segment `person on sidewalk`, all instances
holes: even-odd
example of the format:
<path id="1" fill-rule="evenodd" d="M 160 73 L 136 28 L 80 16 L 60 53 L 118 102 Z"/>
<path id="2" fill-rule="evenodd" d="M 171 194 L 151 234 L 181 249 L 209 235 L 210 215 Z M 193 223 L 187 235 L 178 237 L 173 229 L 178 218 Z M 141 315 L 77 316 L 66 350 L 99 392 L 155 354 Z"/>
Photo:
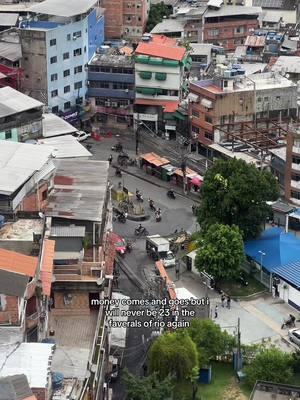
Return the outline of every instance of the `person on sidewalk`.
<path id="1" fill-rule="evenodd" d="M 113 160 L 113 157 L 111 153 L 108 159 L 109 163 L 110 166 Z"/>
<path id="2" fill-rule="evenodd" d="M 225 306 L 225 296 L 223 292 L 221 295 L 221 304 L 224 309 Z"/>
<path id="3" fill-rule="evenodd" d="M 230 296 L 227 296 L 227 308 L 230 309 L 231 307 L 231 300 Z"/>
<path id="4" fill-rule="evenodd" d="M 214 318 L 216 319 L 218 316 L 218 307 L 216 304 L 215 309 L 215 314 Z"/>

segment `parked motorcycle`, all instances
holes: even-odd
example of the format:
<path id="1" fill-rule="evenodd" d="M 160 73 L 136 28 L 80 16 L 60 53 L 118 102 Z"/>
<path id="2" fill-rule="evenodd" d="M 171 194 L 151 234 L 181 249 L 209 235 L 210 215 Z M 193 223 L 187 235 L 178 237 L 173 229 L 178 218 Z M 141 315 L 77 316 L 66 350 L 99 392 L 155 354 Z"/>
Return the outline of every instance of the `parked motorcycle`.
<path id="1" fill-rule="evenodd" d="M 172 199 L 176 199 L 176 197 L 173 190 L 169 190 L 167 193 L 167 196 Z"/>
<path id="2" fill-rule="evenodd" d="M 119 141 L 116 145 L 111 147 L 111 150 L 117 152 L 121 152 L 123 151 L 123 147 L 121 143 Z"/>
<path id="3" fill-rule="evenodd" d="M 146 228 L 141 225 L 135 228 L 135 235 L 138 236 L 145 235 L 146 237 L 149 233 Z"/>
<path id="4" fill-rule="evenodd" d="M 126 245 L 126 251 L 129 253 L 132 251 L 133 247 L 131 242 L 127 242 Z"/>
<path id="5" fill-rule="evenodd" d="M 150 211 L 156 211 L 156 207 L 154 205 L 154 201 L 151 199 L 148 200 L 149 204 L 149 208 L 152 210 Z"/>
<path id="6" fill-rule="evenodd" d="M 142 202 L 144 201 L 143 197 L 140 191 L 136 191 L 136 197 L 137 201 Z"/>
<path id="7" fill-rule="evenodd" d="M 284 321 L 284 322 L 281 327 L 281 329 L 287 328 L 291 328 L 295 327 L 295 323 L 296 317 L 291 314 L 290 314 L 288 319 Z"/>

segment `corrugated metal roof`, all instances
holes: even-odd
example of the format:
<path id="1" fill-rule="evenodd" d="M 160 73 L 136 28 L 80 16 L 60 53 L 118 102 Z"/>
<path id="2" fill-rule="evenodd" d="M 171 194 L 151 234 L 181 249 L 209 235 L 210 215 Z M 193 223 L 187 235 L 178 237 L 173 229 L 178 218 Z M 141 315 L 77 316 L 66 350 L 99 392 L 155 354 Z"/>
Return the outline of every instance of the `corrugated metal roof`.
<path id="1" fill-rule="evenodd" d="M 44 106 L 42 105 L 44 104 L 12 88 L 8 86 L 0 88 L 0 118 L 1 118 L 35 108 Z"/>
<path id="2" fill-rule="evenodd" d="M 43 126 L 43 137 L 47 138 L 60 135 L 73 133 L 77 131 L 78 129 L 73 126 L 66 121 L 52 113 L 46 113 L 48 114 L 43 114 L 43 118 L 42 122 Z"/>
<path id="3" fill-rule="evenodd" d="M 19 14 L 15 13 L 0 13 L 0 26 L 8 26 L 10 27 L 15 26 L 19 17 Z"/>
<path id="4" fill-rule="evenodd" d="M 262 11 L 261 7 L 257 7 L 237 6 L 229 6 L 228 4 L 228 6 L 220 8 L 219 10 L 209 10 L 205 13 L 204 18 L 217 17 L 223 16 L 244 15 L 258 15 L 262 13 Z"/>
<path id="5" fill-rule="evenodd" d="M 52 226 L 51 229 L 51 237 L 84 237 L 85 235 L 85 227 L 83 226 L 70 225 L 68 226 Z"/>
<path id="6" fill-rule="evenodd" d="M 245 43 L 245 46 L 256 47 L 264 47 L 265 43 L 265 36 L 249 35 L 251 36 L 247 36 Z"/>
<path id="7" fill-rule="evenodd" d="M 296 10 L 296 0 L 253 0 L 253 6 L 259 6 L 263 8 L 267 8 L 285 10 Z"/>
<path id="8" fill-rule="evenodd" d="M 37 171 L 41 170 L 48 161 L 54 149 L 47 146 L 38 146 L 33 144 L 29 144 L 6 141 L 7 140 L 0 140 L 0 167 L 1 171 L 0 178 L 0 194 L 9 194 L 13 193 Z"/>
<path id="9" fill-rule="evenodd" d="M 56 169 L 56 173 L 54 181 L 54 189 L 48 200 L 48 206 L 45 215 L 63 218 L 101 222 L 102 218 L 103 209 L 106 197 L 108 181 L 108 167 L 109 165 L 107 161 L 77 160 L 55 160 Z"/>
<path id="10" fill-rule="evenodd" d="M 30 12 L 45 14 L 64 17 L 70 17 L 84 13 L 94 6 L 97 0 L 69 0 L 66 2 L 59 0 L 46 0 L 30 7 Z"/>
<path id="11" fill-rule="evenodd" d="M 62 158 L 85 157 L 93 156 L 76 138 L 71 135 L 64 136 L 54 137 L 46 139 L 42 139 L 38 141 L 38 145 L 45 146 L 50 146 L 54 149 L 55 159 Z"/>
<path id="12" fill-rule="evenodd" d="M 140 42 L 136 50 L 136 54 L 148 55 L 165 59 L 180 61 L 184 58 L 186 51 L 185 47 L 181 46 L 178 46 L 176 40 L 169 38 L 163 35 L 153 35 L 151 39 L 148 43 Z"/>
<path id="13" fill-rule="evenodd" d="M 4 378 L 0 378 L 0 400 L 23 400 L 32 396 L 34 396 L 29 386 L 27 378 L 25 374 L 16 375 L 10 376 Z"/>
<path id="14" fill-rule="evenodd" d="M 38 262 L 38 258 L 21 254 L 19 253 L 3 249 L 0 249 L 0 269 L 24 275 L 30 277 L 34 277 L 35 275 Z"/>
<path id="15" fill-rule="evenodd" d="M 151 33 L 154 34 L 162 34 L 168 32 L 183 32 L 184 30 L 184 28 L 183 23 L 175 19 L 164 19 L 163 21 L 159 23 L 152 29 Z"/>
<path id="16" fill-rule="evenodd" d="M 165 158 L 161 157 L 156 154 L 152 152 L 150 153 L 144 154 L 139 157 L 150 163 L 158 167 L 170 163 L 168 162 L 170 161 Z"/>
<path id="17" fill-rule="evenodd" d="M 300 288 L 300 261 L 298 262 L 297 262 L 281 266 L 274 268 L 272 272 L 276 274 L 282 278 L 284 280 L 294 285 L 299 288 Z"/>
<path id="18" fill-rule="evenodd" d="M 0 346 L 0 365 L 2 366 L 0 370 L 0 376 L 3 377 L 19 374 L 26 374 L 30 388 L 48 388 L 48 384 L 49 380 L 51 363 L 51 357 L 53 350 L 53 344 L 41 343 L 23 343 L 15 345 L 4 345 Z"/>
<path id="19" fill-rule="evenodd" d="M 28 281 L 28 277 L 24 275 L 19 274 L 3 270 L 0 270 L 0 293 L 3 294 L 13 296 L 21 297 L 23 298 L 24 296 Z M 0 357 L 1 359 L 1 354 Z"/>
<path id="20" fill-rule="evenodd" d="M 42 282 L 43 294 L 49 296 L 50 296 L 51 291 L 51 287 L 53 272 L 53 261 L 54 257 L 55 241 L 47 239 L 44 242 L 43 249 L 41 265 L 41 270 L 40 277 Z"/>

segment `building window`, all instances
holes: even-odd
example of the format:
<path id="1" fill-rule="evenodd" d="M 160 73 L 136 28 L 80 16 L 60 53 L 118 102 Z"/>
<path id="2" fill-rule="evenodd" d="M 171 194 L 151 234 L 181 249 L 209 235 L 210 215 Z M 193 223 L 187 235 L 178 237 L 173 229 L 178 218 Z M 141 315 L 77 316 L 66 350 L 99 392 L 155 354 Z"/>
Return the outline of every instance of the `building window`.
<path id="1" fill-rule="evenodd" d="M 84 53 L 86 53 L 86 46 L 84 46 Z"/>
<path id="2" fill-rule="evenodd" d="M 141 21 L 141 17 L 138 17 L 138 21 Z"/>
<path id="3" fill-rule="evenodd" d="M 228 81 L 224 80 L 223 85 L 224 88 L 227 88 L 228 86 Z"/>
<path id="4" fill-rule="evenodd" d="M 212 118 L 210 116 L 206 115 L 205 116 L 205 122 L 212 124 Z"/>
<path id="5" fill-rule="evenodd" d="M 198 111 L 194 109 L 192 109 L 192 116 L 199 118 L 200 114 L 199 111 Z"/>
<path id="6" fill-rule="evenodd" d="M 109 84 L 108 82 L 94 81 L 90 81 L 90 85 L 88 86 L 95 88 L 109 88 Z"/>
<path id="7" fill-rule="evenodd" d="M 212 132 L 205 131 L 205 135 L 204 133 L 205 138 L 212 141 L 214 140 L 214 136 Z"/>
<path id="8" fill-rule="evenodd" d="M 73 53 L 74 57 L 79 56 L 82 54 L 82 49 L 80 48 L 76 49 L 73 51 Z"/>
<path id="9" fill-rule="evenodd" d="M 71 39 L 71 35 L 69 34 L 67 34 L 67 41 L 70 41 Z"/>
<path id="10" fill-rule="evenodd" d="M 237 34 L 242 34 L 246 31 L 245 30 L 244 26 L 241 26 L 234 28 L 234 33 Z"/>
<path id="11" fill-rule="evenodd" d="M 7 140 L 12 138 L 12 134 L 11 130 L 6 130 L 5 133 L 5 139 Z"/>
<path id="12" fill-rule="evenodd" d="M 73 39 L 80 38 L 81 36 L 81 31 L 76 31 L 78 32 L 74 32 L 73 35 Z"/>
<path id="13" fill-rule="evenodd" d="M 211 29 L 208 31 L 208 35 L 212 37 L 215 37 L 219 35 L 219 29 Z"/>
<path id="14" fill-rule="evenodd" d="M 64 70 L 63 75 L 65 77 L 69 76 L 70 74 L 70 69 L 66 69 L 68 70 Z"/>
<path id="15" fill-rule="evenodd" d="M 51 109 L 52 113 L 56 114 L 57 112 L 58 114 L 59 108 L 58 106 L 57 106 L 52 107 L 52 111 Z"/>
<path id="16" fill-rule="evenodd" d="M 111 68 L 109 67 L 100 67 L 100 72 L 104 72 L 109 73 L 111 72 Z"/>
<path id="17" fill-rule="evenodd" d="M 57 63 L 57 56 L 54 56 L 50 58 L 50 63 L 52 64 Z"/>
<path id="18" fill-rule="evenodd" d="M 42 193 L 42 201 L 45 201 L 47 198 L 47 190 L 44 190 Z"/>
<path id="19" fill-rule="evenodd" d="M 58 95 L 58 90 L 55 90 L 51 91 L 51 97 L 54 98 L 52 97 L 57 97 Z"/>
<path id="20" fill-rule="evenodd" d="M 74 74 L 81 73 L 82 71 L 82 66 L 81 65 L 74 68 Z"/>
<path id="21" fill-rule="evenodd" d="M 74 84 L 74 88 L 75 90 L 78 89 L 82 88 L 82 81 L 78 81 L 80 82 L 75 82 Z"/>
<path id="22" fill-rule="evenodd" d="M 66 93 L 70 92 L 70 85 L 68 85 L 64 87 L 64 93 Z"/>
<path id="23" fill-rule="evenodd" d="M 259 98 L 258 96 L 257 101 L 259 104 L 262 100 L 262 98 L 260 97 Z"/>
<path id="24" fill-rule="evenodd" d="M 79 97 L 77 98 L 76 99 L 76 104 L 80 105 L 81 104 L 83 103 L 83 97 Z"/>
<path id="25" fill-rule="evenodd" d="M 132 90 L 132 85 L 130 84 L 125 83 L 121 82 L 117 82 L 119 83 L 113 83 L 113 89 L 120 89 L 124 90 L 129 89 L 127 90 Z"/>
<path id="26" fill-rule="evenodd" d="M 268 97 L 264 97 L 264 102 L 268 102 L 269 100 L 269 98 Z"/>
<path id="27" fill-rule="evenodd" d="M 56 72 L 55 74 L 51 74 L 51 81 L 56 81 L 58 79 L 58 75 Z"/>
<path id="28" fill-rule="evenodd" d="M 276 96 L 276 100 L 279 101 L 281 98 L 281 96 Z"/>
<path id="29" fill-rule="evenodd" d="M 69 59 L 70 58 L 69 53 L 70 52 L 65 52 L 67 53 L 63 53 L 63 60 Z"/>
<path id="30" fill-rule="evenodd" d="M 50 46 L 55 46 L 56 44 L 56 39 L 51 39 L 50 42 Z"/>
<path id="31" fill-rule="evenodd" d="M 70 109 L 71 108 L 71 104 L 68 100 L 68 102 L 65 102 L 64 105 L 64 110 Z"/>
<path id="32" fill-rule="evenodd" d="M 291 191 L 291 196 L 292 198 L 300 200 L 300 192 Z"/>

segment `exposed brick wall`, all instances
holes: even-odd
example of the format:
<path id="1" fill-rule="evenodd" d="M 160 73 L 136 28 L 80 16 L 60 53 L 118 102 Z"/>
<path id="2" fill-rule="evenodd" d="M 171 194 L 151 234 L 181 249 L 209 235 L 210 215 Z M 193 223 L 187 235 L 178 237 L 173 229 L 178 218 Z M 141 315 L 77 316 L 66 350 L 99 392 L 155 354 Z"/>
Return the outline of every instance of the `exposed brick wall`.
<path id="1" fill-rule="evenodd" d="M 47 390 L 43 388 L 31 388 L 32 391 L 35 396 L 36 396 L 37 400 L 48 400 L 50 396 L 49 395 Z"/>
<path id="2" fill-rule="evenodd" d="M 10 322 L 13 324 L 17 324 L 18 322 L 18 298 L 15 296 L 5 296 L 5 302 L 3 302 L 4 306 L 3 307 L 3 311 L 0 312 L 0 323 L 6 323 Z"/>
<path id="3" fill-rule="evenodd" d="M 48 190 L 48 184 L 46 183 L 39 187 L 39 190 L 32 193 L 25 197 L 21 203 L 18 209 L 21 211 L 39 211 L 44 209 L 46 205 L 46 200 L 42 201 L 42 193 L 46 190 Z"/>

